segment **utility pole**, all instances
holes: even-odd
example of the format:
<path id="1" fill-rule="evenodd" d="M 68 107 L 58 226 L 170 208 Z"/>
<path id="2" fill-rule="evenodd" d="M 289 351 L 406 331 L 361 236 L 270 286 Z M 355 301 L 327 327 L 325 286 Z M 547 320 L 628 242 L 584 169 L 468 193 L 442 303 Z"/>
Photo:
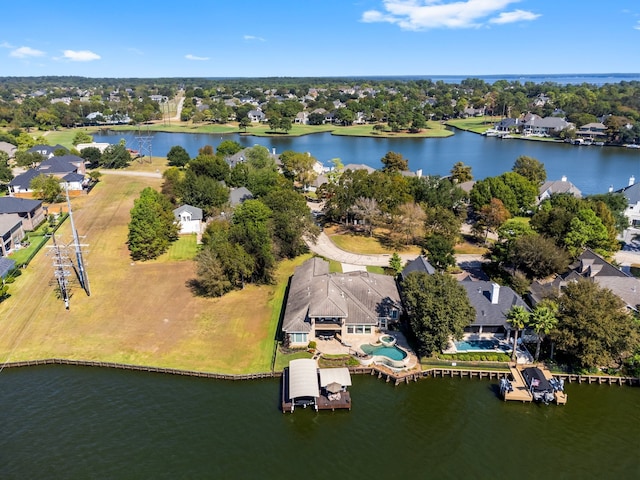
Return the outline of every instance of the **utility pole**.
<path id="1" fill-rule="evenodd" d="M 54 274 L 59 288 L 60 296 L 63 300 L 66 308 L 68 311 L 70 301 L 69 278 L 71 274 L 70 270 L 72 266 L 71 262 L 65 247 L 57 244 L 55 234 L 52 233 L 54 261 L 53 259 Z"/>
<path id="2" fill-rule="evenodd" d="M 69 216 L 70 220 L 74 243 L 77 263 L 77 273 L 81 285 L 89 297 L 91 293 L 90 290 L 89 281 L 85 267 L 79 237 L 74 223 L 72 210 L 68 190 L 68 186 L 66 185 L 65 190 Z"/>

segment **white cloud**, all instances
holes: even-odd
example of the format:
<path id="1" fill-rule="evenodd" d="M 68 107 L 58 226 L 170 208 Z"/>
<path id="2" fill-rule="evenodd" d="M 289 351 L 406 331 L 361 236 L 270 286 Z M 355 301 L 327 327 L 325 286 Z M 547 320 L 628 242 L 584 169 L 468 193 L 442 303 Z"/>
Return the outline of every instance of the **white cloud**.
<path id="1" fill-rule="evenodd" d="M 210 59 L 209 57 L 201 57 L 190 54 L 186 54 L 188 55 L 185 55 L 185 58 L 189 60 L 200 61 L 206 61 Z"/>
<path id="2" fill-rule="evenodd" d="M 99 60 L 101 56 L 93 52 L 86 50 L 77 51 L 71 50 L 63 50 L 63 58 L 67 60 L 73 61 L 84 62 L 88 61 Z"/>
<path id="3" fill-rule="evenodd" d="M 499 24 L 504 24 L 517 22 L 522 21 L 529 21 L 534 20 L 540 17 L 540 14 L 535 14 L 531 12 L 522 10 L 517 10 L 510 12 L 501 12 L 498 17 L 490 19 L 490 23 Z"/>
<path id="4" fill-rule="evenodd" d="M 131 47 L 127 49 L 130 52 L 139 55 L 144 55 L 144 52 L 139 49 L 134 47 Z"/>
<path id="5" fill-rule="evenodd" d="M 10 57 L 20 58 L 35 57 L 39 57 L 45 55 L 45 52 L 38 50 L 34 49 L 30 47 L 23 46 L 16 49 L 10 52 Z"/>
<path id="6" fill-rule="evenodd" d="M 12 45 L 5 41 L 4 41 L 0 43 L 0 47 L 3 48 L 5 48 L 12 49 L 16 47 Z"/>
<path id="7" fill-rule="evenodd" d="M 421 30 L 441 28 L 476 28 L 486 24 L 486 18 L 499 14 L 491 23 L 507 23 L 525 20 L 533 20 L 540 15 L 519 10 L 512 12 L 500 12 L 513 3 L 517 3 L 521 0 L 383 0 L 383 11 L 371 10 L 364 12 L 361 19 L 364 23 L 384 22 L 396 24 L 405 30 Z"/>
<path id="8" fill-rule="evenodd" d="M 256 41 L 265 42 L 266 40 L 264 38 L 256 36 L 250 35 L 244 35 L 243 38 L 248 41 Z"/>
<path id="9" fill-rule="evenodd" d="M 640 22 L 639 20 L 633 28 L 637 30 L 640 30 Z"/>

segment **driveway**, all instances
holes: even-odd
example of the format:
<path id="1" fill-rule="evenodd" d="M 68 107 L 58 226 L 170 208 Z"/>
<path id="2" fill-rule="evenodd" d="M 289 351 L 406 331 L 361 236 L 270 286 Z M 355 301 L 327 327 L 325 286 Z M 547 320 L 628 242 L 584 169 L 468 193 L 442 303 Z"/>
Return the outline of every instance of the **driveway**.
<path id="1" fill-rule="evenodd" d="M 324 232 L 322 232 L 315 243 L 307 241 L 310 250 L 318 255 L 344 264 L 366 266 L 389 266 L 390 254 L 358 254 L 345 251 L 336 246 Z M 456 262 L 462 269 L 476 279 L 487 279 L 481 268 L 481 264 L 487 261 L 481 255 L 471 254 L 461 254 L 456 256 Z M 402 260 L 403 264 L 416 258 L 416 254 L 399 254 Z"/>

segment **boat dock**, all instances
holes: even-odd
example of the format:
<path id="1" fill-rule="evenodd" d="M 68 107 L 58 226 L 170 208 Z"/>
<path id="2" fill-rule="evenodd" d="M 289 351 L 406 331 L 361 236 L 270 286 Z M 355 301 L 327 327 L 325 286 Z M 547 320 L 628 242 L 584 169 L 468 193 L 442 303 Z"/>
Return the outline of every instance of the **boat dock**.
<path id="1" fill-rule="evenodd" d="M 318 368 L 316 361 L 312 359 L 297 359 L 290 362 L 289 367 L 284 369 L 281 384 L 281 407 L 283 413 L 293 412 L 296 407 L 310 407 L 316 410 L 331 410 L 344 409 L 351 410 L 351 397 L 347 387 L 351 386 L 350 371 L 346 368 Z"/>
<path id="2" fill-rule="evenodd" d="M 535 391 L 533 387 L 537 385 L 536 379 L 530 379 L 531 382 L 536 382 L 533 386 L 527 382 L 525 372 L 526 367 L 515 365 L 509 365 L 509 378 L 502 379 L 500 386 L 501 395 L 505 401 L 512 401 L 531 402 L 537 399 L 534 395 Z M 549 384 L 561 386 L 562 382 L 554 377 L 549 370 L 543 367 L 532 367 L 536 370 L 541 373 Z M 554 388 L 553 395 L 553 401 L 559 405 L 564 405 L 567 401 L 567 395 L 562 388 Z"/>

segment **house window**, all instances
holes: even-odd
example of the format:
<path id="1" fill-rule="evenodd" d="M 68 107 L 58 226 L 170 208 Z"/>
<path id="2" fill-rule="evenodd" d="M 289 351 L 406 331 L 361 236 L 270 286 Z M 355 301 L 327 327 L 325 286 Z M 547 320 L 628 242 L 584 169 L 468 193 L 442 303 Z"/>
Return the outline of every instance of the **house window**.
<path id="1" fill-rule="evenodd" d="M 379 320 L 379 324 L 380 328 L 385 329 L 387 328 L 387 320 L 384 318 L 380 318 Z"/>
<path id="2" fill-rule="evenodd" d="M 392 310 L 391 311 L 391 318 L 393 319 L 397 319 L 398 317 L 398 311 L 394 309 Z"/>
<path id="3" fill-rule="evenodd" d="M 308 341 L 308 334 L 306 333 L 291 333 L 290 336 L 291 343 L 307 343 Z"/>
<path id="4" fill-rule="evenodd" d="M 365 326 L 364 327 L 364 333 L 367 334 L 371 334 L 372 332 L 372 327 L 369 325 Z"/>
<path id="5" fill-rule="evenodd" d="M 356 329 L 355 333 L 358 334 L 363 334 L 364 332 L 364 327 L 362 325 L 358 325 L 357 327 L 356 325 Z"/>
<path id="6" fill-rule="evenodd" d="M 347 326 L 347 332 L 348 334 L 352 334 L 355 333 L 354 330 L 354 326 Z"/>

